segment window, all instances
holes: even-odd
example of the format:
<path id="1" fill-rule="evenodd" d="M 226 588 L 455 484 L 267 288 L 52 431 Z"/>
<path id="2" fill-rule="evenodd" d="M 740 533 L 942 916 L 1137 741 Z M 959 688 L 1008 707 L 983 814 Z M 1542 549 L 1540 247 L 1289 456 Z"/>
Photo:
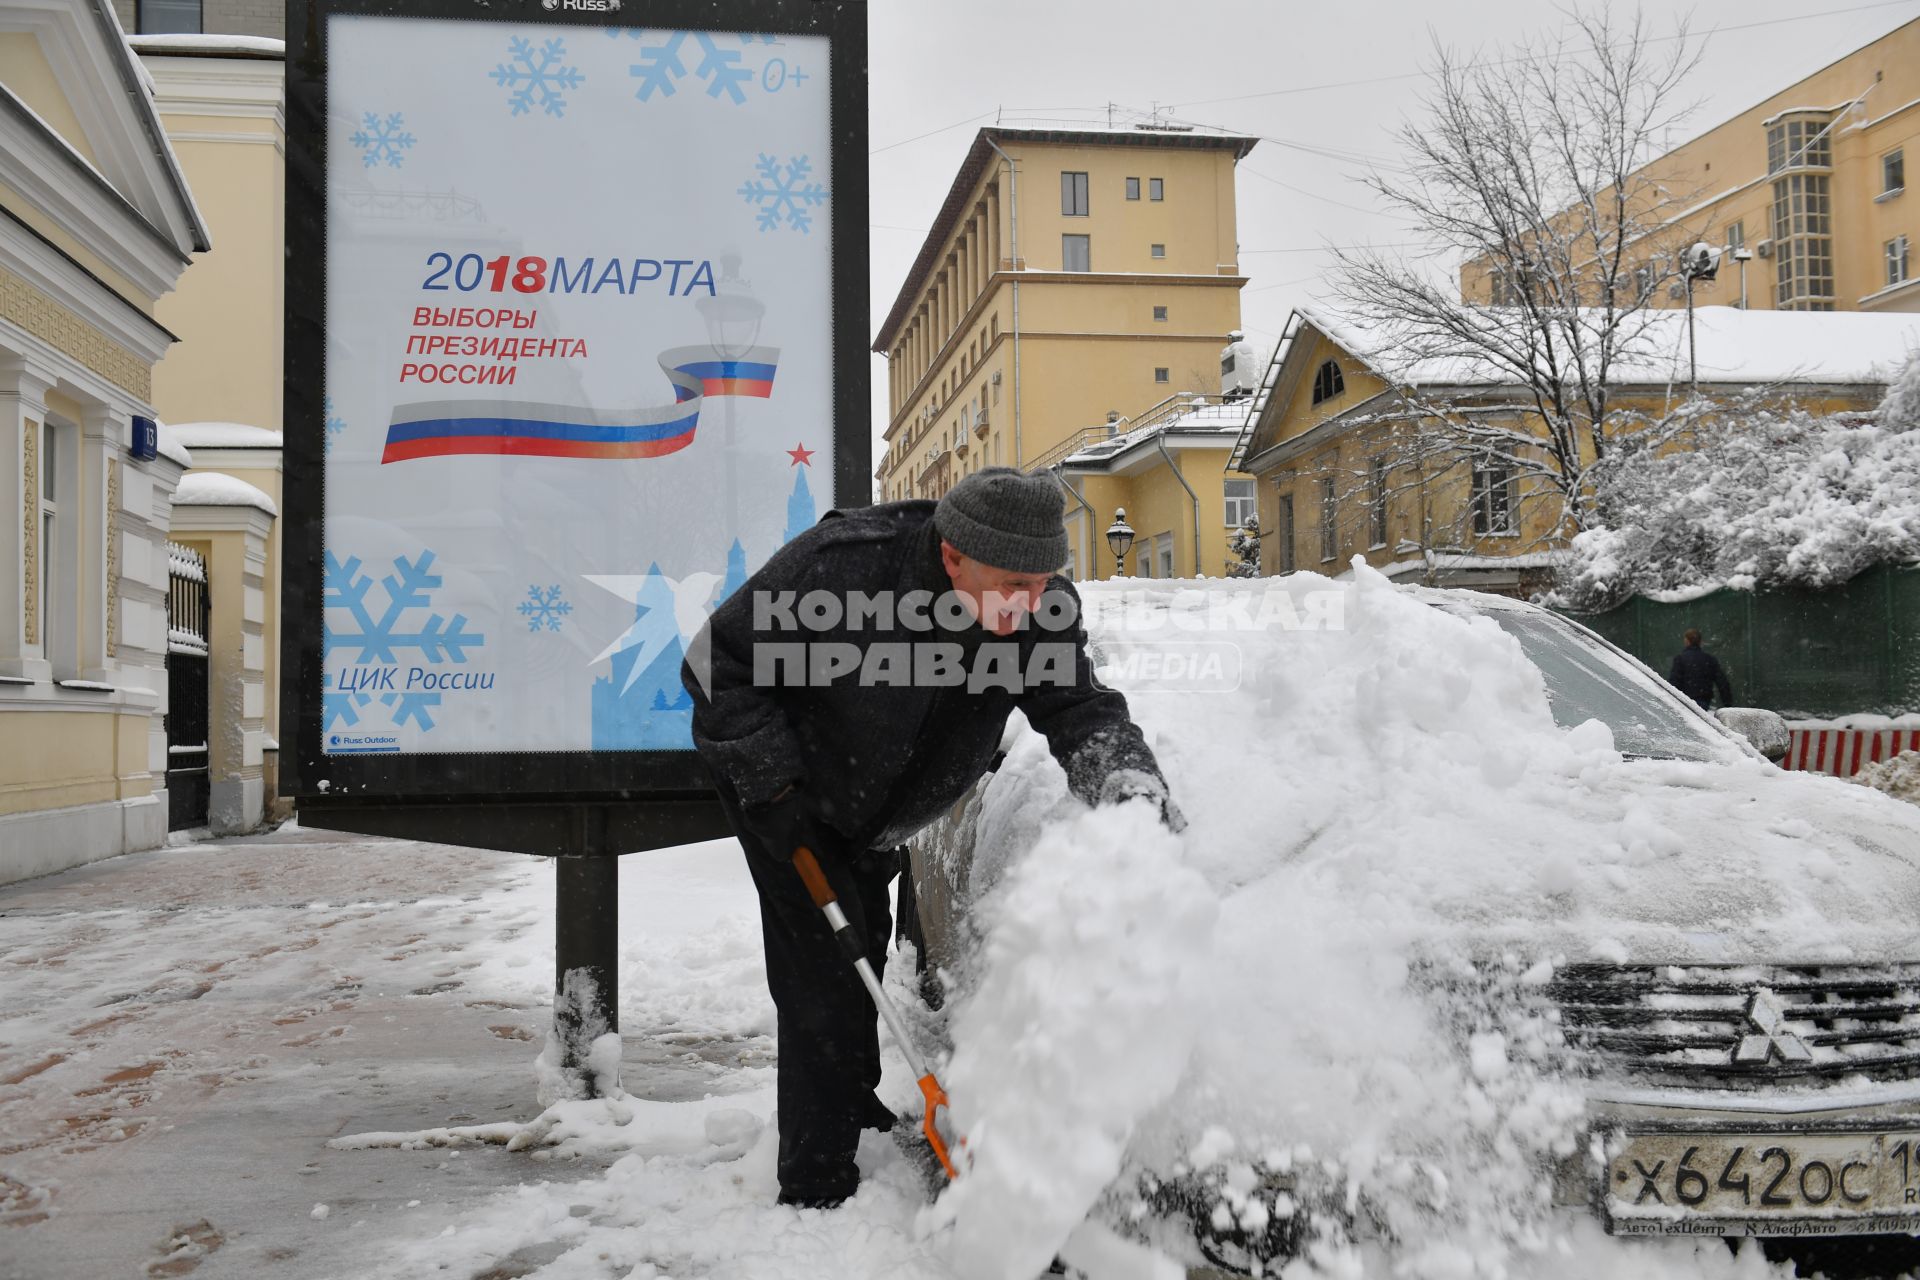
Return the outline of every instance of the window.
<path id="1" fill-rule="evenodd" d="M 1154 540 L 1154 548 L 1156 563 L 1156 571 L 1154 576 L 1161 578 L 1170 578 L 1174 576 L 1174 560 L 1173 541 L 1171 533 L 1161 533 Z"/>
<path id="2" fill-rule="evenodd" d="M 1278 524 L 1275 533 L 1278 541 L 1279 573 L 1293 573 L 1296 569 L 1294 502 L 1292 493 L 1283 493 L 1278 497 Z"/>
<path id="3" fill-rule="evenodd" d="M 1510 264 L 1495 269 L 1490 280 L 1492 306 L 1500 307 L 1518 307 L 1526 305 L 1531 299 L 1531 279 L 1525 264 Z"/>
<path id="4" fill-rule="evenodd" d="M 1164 243 L 1154 243 L 1150 245 L 1150 256 L 1154 259 L 1165 259 L 1166 255 L 1165 247 Z"/>
<path id="5" fill-rule="evenodd" d="M 1389 539 L 1388 474 L 1388 462 L 1384 459 L 1374 459 L 1370 465 L 1369 487 L 1370 548 L 1386 547 Z"/>
<path id="6" fill-rule="evenodd" d="M 1332 561 L 1337 553 L 1336 521 L 1337 517 L 1337 499 L 1334 481 L 1330 478 L 1321 480 L 1320 552 L 1322 562 Z"/>
<path id="7" fill-rule="evenodd" d="M 1651 265 L 1643 264 L 1634 268 L 1632 277 L 1635 296 L 1641 299 L 1649 298 L 1654 288 L 1656 280 L 1656 271 Z"/>
<path id="8" fill-rule="evenodd" d="M 1745 238 L 1743 221 L 1738 220 L 1728 225 L 1726 232 L 1726 251 L 1730 254 L 1744 247 L 1746 242 Z"/>
<path id="9" fill-rule="evenodd" d="M 1168 367 L 1155 367 L 1154 372 L 1154 382 L 1157 384 L 1166 384 L 1170 382 L 1170 371 Z"/>
<path id="10" fill-rule="evenodd" d="M 1090 236 L 1082 234 L 1078 235 L 1063 235 L 1063 270 L 1073 272 L 1090 272 Z"/>
<path id="11" fill-rule="evenodd" d="M 1471 487 L 1472 524 L 1474 533 L 1480 535 L 1512 533 L 1511 469 L 1503 462 L 1493 459 L 1473 465 Z"/>
<path id="12" fill-rule="evenodd" d="M 1831 137 L 1826 113 L 1811 113 L 1775 123 L 1768 128 L 1768 173 L 1802 167 L 1831 167 Z"/>
<path id="13" fill-rule="evenodd" d="M 1904 189 L 1904 158 L 1903 148 L 1895 150 L 1882 157 L 1882 194 L 1894 194 Z"/>
<path id="14" fill-rule="evenodd" d="M 1242 526 L 1248 518 L 1255 515 L 1254 480 L 1228 478 L 1223 481 L 1224 505 L 1224 523 L 1227 528 L 1236 529 Z"/>
<path id="15" fill-rule="evenodd" d="M 1062 216 L 1084 217 L 1089 215 L 1089 199 L 1088 174 L 1084 172 L 1062 172 L 1061 177 Z"/>
<path id="16" fill-rule="evenodd" d="M 1329 359 L 1323 362 L 1316 371 L 1312 392 L 1312 404 L 1317 405 L 1342 394 L 1344 390 L 1344 381 L 1342 372 L 1336 361 Z"/>
<path id="17" fill-rule="evenodd" d="M 1153 316 L 1153 320 L 1157 322 L 1166 322 L 1168 319 L 1168 307 L 1165 305 L 1156 305 L 1152 307 Z"/>
<path id="18" fill-rule="evenodd" d="M 140 34 L 201 34 L 203 29 L 201 0 L 136 0 L 136 32 Z"/>
<path id="19" fill-rule="evenodd" d="M 1153 578 L 1153 560 L 1151 543 L 1143 542 L 1137 549 L 1136 560 L 1136 576 L 1143 578 Z"/>
<path id="20" fill-rule="evenodd" d="M 1125 198 L 1129 201 L 1138 201 L 1141 197 L 1141 180 L 1137 177 L 1126 177 L 1125 182 Z"/>
<path id="21" fill-rule="evenodd" d="M 1069 546 L 1065 562 L 1060 572 L 1070 581 L 1079 581 L 1079 576 L 1076 570 L 1074 549 Z"/>
<path id="22" fill-rule="evenodd" d="M 1149 178 L 1149 201 L 1162 201 L 1164 197 L 1164 183 L 1162 178 Z"/>
<path id="23" fill-rule="evenodd" d="M 1781 309 L 1832 310 L 1834 289 L 1829 176 L 1795 173 L 1773 181 L 1773 225 L 1776 266 L 1776 305 Z"/>
<path id="24" fill-rule="evenodd" d="M 1909 242 L 1907 236 L 1903 235 L 1885 243 L 1886 285 L 1896 285 L 1909 279 Z"/>

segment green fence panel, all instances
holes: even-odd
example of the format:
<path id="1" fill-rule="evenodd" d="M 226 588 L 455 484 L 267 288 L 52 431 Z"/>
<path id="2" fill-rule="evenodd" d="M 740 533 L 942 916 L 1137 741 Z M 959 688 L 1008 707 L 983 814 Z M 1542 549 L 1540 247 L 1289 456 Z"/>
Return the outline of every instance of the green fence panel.
<path id="1" fill-rule="evenodd" d="M 1827 719 L 1858 713 L 1900 714 L 1920 710 L 1920 566 L 1878 566 L 1837 587 L 1817 591 L 1787 590 L 1752 592 L 1722 590 L 1679 604 L 1636 597 L 1603 614 L 1578 615 L 1578 619 L 1664 675 L 1690 627 L 1702 631 L 1704 649 L 1719 658 L 1728 674 L 1736 704 L 1772 708 L 1788 718 Z"/>

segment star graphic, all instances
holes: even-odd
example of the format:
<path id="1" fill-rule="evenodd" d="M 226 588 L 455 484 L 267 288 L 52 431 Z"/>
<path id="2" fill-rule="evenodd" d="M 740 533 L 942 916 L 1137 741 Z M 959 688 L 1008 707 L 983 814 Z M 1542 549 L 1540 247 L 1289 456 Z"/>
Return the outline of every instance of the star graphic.
<path id="1" fill-rule="evenodd" d="M 803 444 L 797 444 L 795 449 L 786 451 L 792 460 L 792 465 L 811 465 L 811 456 L 818 451 L 806 449 Z"/>

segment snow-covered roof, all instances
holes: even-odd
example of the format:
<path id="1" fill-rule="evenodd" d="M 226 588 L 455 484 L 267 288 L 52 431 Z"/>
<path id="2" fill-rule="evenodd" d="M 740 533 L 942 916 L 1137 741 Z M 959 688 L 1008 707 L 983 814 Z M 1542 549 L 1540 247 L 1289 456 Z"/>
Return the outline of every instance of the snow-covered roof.
<path id="1" fill-rule="evenodd" d="M 277 517 L 277 506 L 265 492 L 246 482 L 218 472 L 194 471 L 184 476 L 173 498 L 174 506 L 250 506 Z"/>
<path id="2" fill-rule="evenodd" d="M 1725 384 L 1793 383 L 1885 383 L 1920 350 L 1920 315 L 1847 312 L 1793 312 L 1707 306 L 1694 308 L 1699 382 Z M 1406 385 L 1503 385 L 1513 379 L 1473 353 L 1408 358 L 1406 333 L 1397 326 L 1370 326 L 1303 305 L 1297 311 L 1323 334 L 1383 374 Z M 1645 332 L 1616 366 L 1613 382 L 1628 385 L 1684 384 L 1689 375 L 1686 310 L 1674 307 L 1645 314 Z M 1506 308 L 1465 308 L 1465 314 L 1483 316 L 1490 325 L 1501 325 Z"/>
<path id="3" fill-rule="evenodd" d="M 156 427 L 157 450 L 159 454 L 168 458 L 183 468 L 189 468 L 194 464 L 191 455 L 169 425 L 163 422 L 157 422 Z"/>
<path id="4" fill-rule="evenodd" d="M 136 53 L 147 55 L 268 57 L 284 59 L 285 41 L 273 38 L 209 33 L 205 34 L 153 34 L 128 36 L 128 43 Z"/>
<path id="5" fill-rule="evenodd" d="M 190 448 L 239 448 L 280 449 L 283 445 L 283 432 L 246 424 L 229 422 L 192 422 L 172 425 L 171 430 L 180 443 Z"/>

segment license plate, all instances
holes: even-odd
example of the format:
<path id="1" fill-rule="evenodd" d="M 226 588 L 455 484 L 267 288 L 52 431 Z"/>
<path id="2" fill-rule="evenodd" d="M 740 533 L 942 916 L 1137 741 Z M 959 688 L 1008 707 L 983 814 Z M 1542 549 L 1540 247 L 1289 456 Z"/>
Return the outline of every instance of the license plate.
<path id="1" fill-rule="evenodd" d="M 1628 1133 L 1625 1147 L 1609 1160 L 1605 1205 L 1609 1231 L 1622 1235 L 1716 1234 L 1765 1236 L 1878 1234 L 1920 1232 L 1920 1130 L 1906 1132 L 1682 1133 Z"/>

